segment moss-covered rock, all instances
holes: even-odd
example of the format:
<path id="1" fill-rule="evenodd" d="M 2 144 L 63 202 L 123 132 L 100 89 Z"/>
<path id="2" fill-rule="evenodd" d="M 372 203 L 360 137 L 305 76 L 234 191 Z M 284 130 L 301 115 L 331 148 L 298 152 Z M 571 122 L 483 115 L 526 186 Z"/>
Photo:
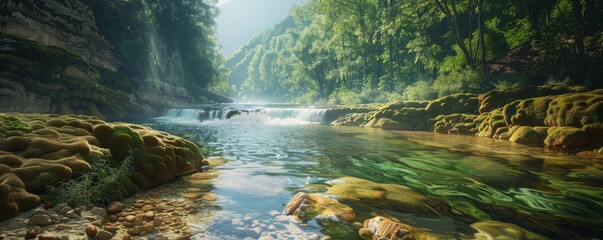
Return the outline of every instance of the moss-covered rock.
<path id="1" fill-rule="evenodd" d="M 478 122 L 476 121 L 480 115 L 464 114 L 460 114 L 456 113 L 458 114 L 442 115 L 436 117 L 436 121 L 434 125 L 434 131 L 440 133 L 454 134 L 467 135 L 475 135 L 478 131 Z"/>
<path id="2" fill-rule="evenodd" d="M 548 126 L 567 126 L 582 127 L 585 125 L 599 123 L 603 122 L 603 94 L 585 93 L 580 93 L 576 94 L 568 94 L 559 96 L 550 102 L 547 112 L 545 123 Z"/>
<path id="3" fill-rule="evenodd" d="M 547 116 L 547 112 L 550 103 L 554 100 L 554 96 L 547 96 L 545 97 L 533 98 L 522 100 L 518 100 L 511 103 L 507 104 L 503 107 L 503 114 L 505 122 L 507 126 L 519 125 L 524 126 L 545 126 L 544 121 Z"/>
<path id="4" fill-rule="evenodd" d="M 35 194 L 47 197 L 49 187 L 90 171 L 96 160 L 107 159 L 111 165 L 119 166 L 128 158 L 133 159 L 135 170 L 130 176 L 131 182 L 121 186 L 115 186 L 117 192 L 121 192 L 123 196 L 172 180 L 176 177 L 194 172 L 208 162 L 200 152 L 199 147 L 187 140 L 143 126 L 124 123 L 107 123 L 95 117 L 70 115 L 26 114 L 8 114 L 0 113 L 0 170 L 6 172 L 0 176 L 11 184 L 0 185 L 0 200 L 5 197 L 7 205 L 0 205 L 0 219 L 5 219 L 14 215 L 20 211 L 26 211 L 41 201 Z M 29 204 L 35 197 L 37 203 L 33 205 Z"/>
<path id="5" fill-rule="evenodd" d="M 12 171 L 10 167 L 0 164 L 0 221 L 2 221 L 15 216 L 24 211 L 34 208 L 40 204 L 40 198 L 37 196 L 26 191 L 24 182 L 16 175 Z"/>
<path id="6" fill-rule="evenodd" d="M 548 239 L 543 236 L 529 231 L 522 228 L 514 224 L 501 222 L 490 220 L 484 220 L 469 225 L 477 231 L 475 234 L 475 239 L 520 239 L 541 240 Z"/>
<path id="7" fill-rule="evenodd" d="M 365 204 L 372 204 L 381 208 L 413 213 L 420 213 L 429 215 L 448 214 L 449 208 L 445 202 L 438 199 L 430 198 L 402 185 L 382 183 L 375 183 L 370 181 L 352 177 L 343 177 L 326 182 L 329 186 L 326 193 L 337 196 L 341 202 L 346 203 L 362 202 Z"/>
<path id="8" fill-rule="evenodd" d="M 479 112 L 484 113 L 504 106 L 507 104 L 517 100 L 539 97 L 546 96 L 557 95 L 576 92 L 583 92 L 587 91 L 587 88 L 580 86 L 571 86 L 549 85 L 545 85 L 541 86 L 526 86 L 501 90 L 495 90 L 479 95 Z"/>
<path id="9" fill-rule="evenodd" d="M 504 116 L 498 111 L 493 111 L 487 113 L 481 114 L 478 122 L 480 122 L 478 128 L 478 136 L 483 137 L 494 137 L 494 136 L 499 128 L 506 128 L 507 126 L 504 120 Z"/>
<path id="10" fill-rule="evenodd" d="M 371 113 L 350 113 L 336 119 L 335 121 L 331 122 L 331 125 L 336 126 L 363 126 L 367 124 L 370 121 Z"/>
<path id="11" fill-rule="evenodd" d="M 531 145 L 543 145 L 544 140 L 547 136 L 548 127 L 541 127 L 519 126 L 514 126 L 508 129 L 510 131 L 500 134 L 500 139 L 508 140 L 514 142 Z"/>
<path id="12" fill-rule="evenodd" d="M 591 136 L 589 135 L 583 130 L 579 128 L 571 127 L 551 127 L 548 131 L 548 135 L 544 141 L 545 144 L 553 147 L 566 148 L 578 148 L 587 146 L 591 140 Z"/>
<path id="13" fill-rule="evenodd" d="M 299 192 L 288 202 L 283 211 L 284 215 L 292 215 L 302 222 L 306 222 L 315 218 L 324 218 L 342 221 L 351 221 L 355 219 L 356 215 L 351 207 L 340 203 L 336 200 L 316 194 L 311 194 Z"/>
<path id="14" fill-rule="evenodd" d="M 442 97 L 430 102 L 425 109 L 429 117 L 434 117 L 440 115 L 447 115 L 455 113 L 476 113 L 478 109 L 478 99 L 477 95 L 473 94 L 466 94 L 460 93 Z"/>

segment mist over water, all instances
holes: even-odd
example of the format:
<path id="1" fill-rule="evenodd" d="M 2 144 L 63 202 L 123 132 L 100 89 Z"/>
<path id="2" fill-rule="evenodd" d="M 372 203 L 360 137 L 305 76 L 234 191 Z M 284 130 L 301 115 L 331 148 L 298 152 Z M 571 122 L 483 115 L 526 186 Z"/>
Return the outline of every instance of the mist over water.
<path id="1" fill-rule="evenodd" d="M 394 204 L 385 204 L 378 199 L 342 203 L 349 204 L 356 211 L 359 221 L 370 217 L 373 211 L 393 216 L 410 225 L 451 238 L 472 239 L 478 231 L 471 224 L 494 221 L 513 224 L 545 237 L 555 239 L 577 239 L 590 238 L 603 235 L 603 164 L 598 161 L 492 139 L 418 132 L 399 132 L 347 127 L 331 127 L 318 124 L 322 109 L 299 106 L 294 109 L 275 106 L 226 119 L 218 117 L 211 119 L 199 119 L 204 109 L 172 110 L 152 124 L 155 128 L 186 136 L 195 141 L 203 142 L 209 158 L 224 158 L 228 163 L 215 168 L 219 173 L 212 190 L 218 197 L 216 216 L 227 214 L 246 214 L 262 221 L 273 221 L 268 212 L 273 210 L 280 211 L 292 196 L 299 191 L 323 193 L 331 180 L 346 176 L 364 179 L 379 183 L 389 183 L 407 187 L 437 201 L 444 201 L 449 208 L 440 209 L 436 215 L 423 213 L 420 209 L 403 208 Z M 338 239 L 358 239 L 357 232 L 347 223 L 321 225 L 314 222 L 300 230 Z M 207 235 L 218 238 L 241 237 L 237 231 L 221 224 L 208 227 Z M 496 229 L 505 229 L 504 225 L 497 225 Z M 423 205 L 418 208 L 429 208 L 434 206 Z"/>

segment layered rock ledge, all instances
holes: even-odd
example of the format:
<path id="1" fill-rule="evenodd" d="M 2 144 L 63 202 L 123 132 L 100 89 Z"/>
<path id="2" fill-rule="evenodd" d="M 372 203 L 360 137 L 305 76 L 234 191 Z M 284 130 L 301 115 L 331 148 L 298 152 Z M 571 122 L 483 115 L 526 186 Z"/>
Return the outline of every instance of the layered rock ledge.
<path id="1" fill-rule="evenodd" d="M 528 86 L 503 90 L 495 90 L 480 95 L 474 94 L 456 94 L 439 98 L 429 102 L 401 102 L 386 104 L 379 108 L 368 113 L 355 113 L 346 115 L 336 120 L 331 124 L 341 126 L 360 126 L 393 130 L 428 131 L 450 134 L 472 135 L 510 141 L 522 144 L 541 146 L 548 146 L 552 148 L 576 151 L 586 150 L 595 153 L 603 153 L 603 89 L 591 91 L 581 86 L 562 86 L 547 85 L 543 86 Z"/>
<path id="2" fill-rule="evenodd" d="M 51 193 L 50 188 L 91 171 L 96 161 L 106 161 L 111 166 L 117 167 L 130 161 L 134 170 L 128 173 L 127 180 L 119 186 L 115 186 L 118 196 L 124 197 L 141 190 L 172 181 L 177 177 L 195 172 L 202 167 L 209 164 L 196 144 L 181 138 L 140 125 L 125 123 L 108 123 L 96 117 L 72 115 L 64 115 L 0 113 L 0 220 L 4 220 L 40 205 L 44 200 L 52 200 L 55 196 Z"/>

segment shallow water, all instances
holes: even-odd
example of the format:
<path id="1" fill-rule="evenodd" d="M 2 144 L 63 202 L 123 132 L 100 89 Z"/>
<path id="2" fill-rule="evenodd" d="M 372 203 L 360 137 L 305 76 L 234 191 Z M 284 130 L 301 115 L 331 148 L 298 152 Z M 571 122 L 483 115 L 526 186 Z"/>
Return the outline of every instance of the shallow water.
<path id="1" fill-rule="evenodd" d="M 202 143 L 209 158 L 224 158 L 227 163 L 213 168 L 218 171 L 212 184 L 213 192 L 219 199 L 204 213 L 216 223 L 208 227 L 202 238 L 244 238 L 245 234 L 217 219 L 225 216 L 248 217 L 265 222 L 274 221 L 269 211 L 280 210 L 297 191 L 325 192 L 326 182 L 346 175 L 379 183 L 392 183 L 402 185 L 433 199 L 444 201 L 448 207 L 434 213 L 427 213 L 371 200 L 345 202 L 354 208 L 360 222 L 374 212 L 391 215 L 410 225 L 451 238 L 473 238 L 476 231 L 470 224 L 484 220 L 491 220 L 513 224 L 551 239 L 583 239 L 603 236 L 603 160 L 581 158 L 552 151 L 484 138 L 446 135 L 421 132 L 397 132 L 348 127 L 333 127 L 291 120 L 271 121 L 249 118 L 244 121 L 234 118 L 230 120 L 218 120 L 202 122 L 175 122 L 164 119 L 152 120 L 148 124 L 156 128 Z M 358 239 L 357 231 L 349 223 L 311 222 L 306 225 L 297 225 L 301 231 L 339 239 Z"/>

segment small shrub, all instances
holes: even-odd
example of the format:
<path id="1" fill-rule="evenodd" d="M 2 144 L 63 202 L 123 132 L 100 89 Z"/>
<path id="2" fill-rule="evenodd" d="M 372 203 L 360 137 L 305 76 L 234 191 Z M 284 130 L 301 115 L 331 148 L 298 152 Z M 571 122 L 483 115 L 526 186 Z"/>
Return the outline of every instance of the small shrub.
<path id="1" fill-rule="evenodd" d="M 110 158 L 104 157 L 97 157 L 90 160 L 91 170 L 75 178 L 62 183 L 58 186 L 53 186 L 49 187 L 50 192 L 56 196 L 55 202 L 69 203 L 72 206 L 79 206 L 94 203 L 105 203 L 113 200 L 117 200 L 125 197 L 124 188 L 132 183 L 131 182 L 128 175 L 135 171 L 134 162 L 132 149 L 129 154 L 119 166 L 112 166 Z"/>
<path id="2" fill-rule="evenodd" d="M 425 81 L 418 81 L 413 84 L 405 89 L 402 96 L 404 100 L 432 100 L 436 98 L 437 98 L 438 94 L 437 92 L 433 90 L 431 85 L 429 82 Z"/>
<path id="3" fill-rule="evenodd" d="M 570 86 L 572 82 L 572 81 L 570 78 L 566 77 L 562 79 L 556 78 L 551 78 L 547 79 L 547 81 L 546 85 L 557 86 Z"/>

